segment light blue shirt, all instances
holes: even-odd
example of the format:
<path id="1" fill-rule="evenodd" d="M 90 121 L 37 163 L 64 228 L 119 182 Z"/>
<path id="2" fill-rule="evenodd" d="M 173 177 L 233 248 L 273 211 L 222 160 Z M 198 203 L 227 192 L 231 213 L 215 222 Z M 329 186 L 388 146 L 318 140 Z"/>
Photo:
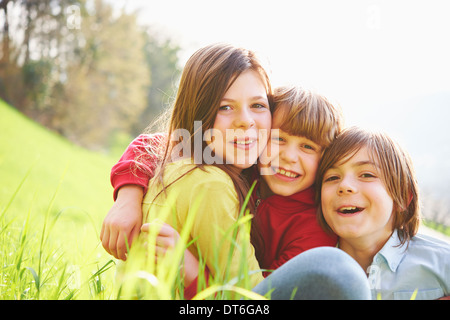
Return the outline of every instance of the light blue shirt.
<path id="1" fill-rule="evenodd" d="M 390 238 L 379 252 L 375 255 L 372 263 L 368 270 L 368 278 L 372 293 L 372 298 L 384 300 L 397 299 L 411 299 L 416 289 L 418 290 L 415 298 L 416 300 L 427 299 L 436 299 L 441 297 L 450 295 L 450 244 L 440 240 L 424 235 L 418 234 L 411 239 L 408 247 L 406 242 L 403 246 L 399 246 L 400 242 L 396 229 Z"/>

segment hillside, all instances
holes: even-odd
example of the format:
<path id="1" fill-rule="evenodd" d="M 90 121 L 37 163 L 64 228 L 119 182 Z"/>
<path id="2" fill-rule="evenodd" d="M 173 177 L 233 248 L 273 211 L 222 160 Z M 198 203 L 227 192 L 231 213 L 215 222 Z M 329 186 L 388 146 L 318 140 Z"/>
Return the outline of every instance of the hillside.
<path id="1" fill-rule="evenodd" d="M 73 145 L 63 138 L 30 120 L 0 100 L 0 264 L 2 268 L 0 275 L 0 300 L 19 299 L 23 300 L 62 299 L 110 299 L 114 294 L 114 269 L 109 269 L 113 264 L 111 257 L 102 247 L 98 237 L 103 219 L 112 204 L 112 189 L 109 182 L 109 171 L 115 160 L 103 155 L 91 152 Z"/>
<path id="2" fill-rule="evenodd" d="M 18 221 L 30 211 L 32 216 L 37 218 L 46 212 L 52 200 L 53 195 L 57 192 L 51 212 L 55 214 L 61 212 L 60 219 L 74 223 L 78 222 L 82 225 L 91 224 L 94 238 L 99 231 L 102 219 L 112 204 L 112 189 L 109 182 L 109 171 L 115 160 L 103 155 L 91 152 L 73 145 L 63 138 L 41 126 L 24 116 L 16 110 L 0 100 L 0 175 L 1 179 L 0 190 L 0 213 L 4 209 L 27 172 L 31 170 L 23 185 L 5 215 L 8 220 L 14 218 Z"/>

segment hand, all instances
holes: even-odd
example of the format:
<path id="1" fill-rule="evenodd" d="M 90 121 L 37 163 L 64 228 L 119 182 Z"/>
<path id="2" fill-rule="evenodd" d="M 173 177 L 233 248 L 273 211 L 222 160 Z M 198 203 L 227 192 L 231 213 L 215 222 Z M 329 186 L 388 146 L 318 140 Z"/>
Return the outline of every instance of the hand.
<path id="1" fill-rule="evenodd" d="M 142 225 L 141 230 L 143 232 L 149 232 L 150 228 L 154 226 L 161 228 L 156 238 L 156 246 L 155 250 L 156 256 L 156 262 L 158 256 L 164 256 L 168 250 L 173 250 L 176 246 L 179 240 L 180 236 L 178 232 L 168 224 L 157 221 L 154 221 L 149 223 Z M 184 274 L 184 284 L 187 288 L 198 276 L 198 261 L 196 257 L 187 249 L 185 249 L 184 256 L 183 266 Z"/>
<path id="2" fill-rule="evenodd" d="M 155 252 L 157 256 L 164 256 L 167 251 L 174 249 L 180 237 L 177 231 L 168 224 L 156 220 L 148 223 L 143 224 L 141 228 L 141 232 L 148 233 L 151 228 L 158 228 L 159 232 L 156 238 L 156 245 Z"/>
<path id="3" fill-rule="evenodd" d="M 101 230 L 100 237 L 103 246 L 106 251 L 117 259 L 126 260 L 127 254 L 127 243 L 130 248 L 135 237 L 139 235 L 142 222 L 142 201 L 144 192 L 142 187 L 133 185 L 127 185 L 120 188 L 115 202 L 105 218 Z"/>

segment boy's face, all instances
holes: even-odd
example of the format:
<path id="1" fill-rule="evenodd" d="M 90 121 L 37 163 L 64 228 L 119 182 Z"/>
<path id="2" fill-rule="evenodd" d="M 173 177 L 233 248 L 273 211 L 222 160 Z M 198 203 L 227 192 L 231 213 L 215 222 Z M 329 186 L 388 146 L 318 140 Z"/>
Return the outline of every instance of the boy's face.
<path id="1" fill-rule="evenodd" d="M 282 108 L 280 108 L 273 114 L 272 129 L 278 129 L 272 131 L 267 147 L 267 151 L 260 159 L 259 167 L 263 177 L 268 186 L 273 193 L 284 196 L 289 196 L 313 186 L 319 162 L 322 154 L 322 150 L 321 146 L 302 136 L 292 136 L 280 129 L 280 125 L 282 120 Z M 273 151 L 278 149 L 278 153 Z"/>
<path id="2" fill-rule="evenodd" d="M 362 147 L 353 157 L 344 159 L 333 165 L 333 167 L 326 171 L 322 181 L 321 198 L 322 211 L 326 221 L 331 228 L 341 239 L 348 240 L 356 239 L 365 240 L 369 243 L 384 243 L 392 233 L 393 227 L 393 214 L 394 205 L 393 200 L 386 189 L 385 185 L 380 176 L 379 166 L 370 157 L 366 147 Z"/>

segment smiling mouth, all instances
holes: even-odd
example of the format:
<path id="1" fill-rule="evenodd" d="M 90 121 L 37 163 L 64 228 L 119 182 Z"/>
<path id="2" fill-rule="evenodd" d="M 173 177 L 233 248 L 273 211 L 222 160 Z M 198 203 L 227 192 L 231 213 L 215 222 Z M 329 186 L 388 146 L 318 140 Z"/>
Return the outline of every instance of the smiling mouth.
<path id="1" fill-rule="evenodd" d="M 362 208 L 354 206 L 346 206 L 338 209 L 337 211 L 342 214 L 354 214 L 360 212 L 364 210 L 364 208 Z"/>
<path id="2" fill-rule="evenodd" d="M 252 139 L 247 139 L 249 140 L 235 140 L 233 143 L 237 145 L 241 145 L 244 146 L 253 144 L 256 140 Z"/>
<path id="3" fill-rule="evenodd" d="M 235 149 L 239 149 L 241 150 L 248 151 L 252 149 L 256 146 L 257 143 L 255 142 L 258 140 L 251 138 L 247 138 L 249 139 L 245 139 L 235 140 L 231 142 Z"/>
<path id="4" fill-rule="evenodd" d="M 273 168 L 273 169 L 277 175 L 278 174 L 289 178 L 297 178 L 301 175 L 295 172 L 290 171 L 279 168 Z"/>

